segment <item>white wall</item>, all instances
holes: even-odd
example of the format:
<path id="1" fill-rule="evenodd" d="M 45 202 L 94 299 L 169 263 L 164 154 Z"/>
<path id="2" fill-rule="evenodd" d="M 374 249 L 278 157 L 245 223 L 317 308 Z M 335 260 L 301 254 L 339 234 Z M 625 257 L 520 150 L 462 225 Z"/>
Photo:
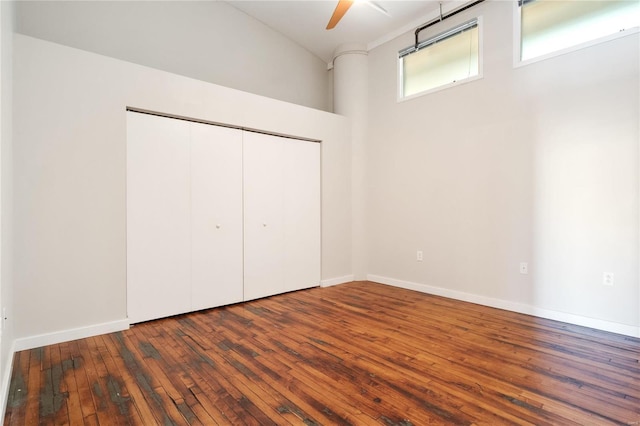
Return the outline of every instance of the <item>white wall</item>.
<path id="1" fill-rule="evenodd" d="M 640 330 L 639 257 L 639 38 L 637 34 L 522 67 L 513 69 L 513 2 L 487 2 L 429 29 L 432 35 L 481 13 L 484 18 L 484 79 L 400 103 L 396 102 L 397 52 L 413 43 L 413 33 L 406 34 L 369 52 L 369 132 L 367 158 L 367 199 L 370 278 L 452 296 L 635 334 Z M 604 271 L 615 272 L 615 286 L 606 287 L 602 284 Z M 529 262 L 529 275 L 518 274 L 519 262 Z M 417 249 L 424 250 L 424 262 L 416 262 Z"/>
<path id="2" fill-rule="evenodd" d="M 350 124 L 344 117 L 234 90 L 17 34 L 14 46 L 14 65 L 15 303 L 19 308 L 15 313 L 16 337 L 33 338 L 20 346 L 29 346 L 29 342 L 44 342 L 32 336 L 120 321 L 126 317 L 125 235 L 125 166 L 126 106 L 322 140 L 322 279 L 331 281 L 351 274 L 350 147 Z"/>
<path id="3" fill-rule="evenodd" d="M 331 109 L 330 87 L 325 62 L 291 40 L 222 1 L 18 1 L 16 32 L 66 45 L 244 91 L 328 111 Z"/>
<path id="4" fill-rule="evenodd" d="M 412 43 L 411 32 L 369 52 L 369 127 L 366 152 L 366 185 L 367 269 L 371 278 L 453 296 L 536 312 L 566 314 L 564 318 L 591 319 L 596 326 L 620 325 L 622 332 L 640 327 L 640 292 L 638 286 L 639 205 L 638 146 L 638 36 L 628 37 L 514 70 L 512 64 L 512 8 L 508 2 L 488 2 L 446 22 L 452 25 L 479 11 L 484 15 L 484 79 L 402 103 L 396 103 L 396 52 Z M 351 160 L 348 121 L 343 118 L 31 38 L 17 34 L 15 46 L 14 91 L 15 276 L 16 336 L 23 338 L 122 320 L 125 314 L 125 112 L 125 105 L 325 140 L 323 147 L 323 248 L 322 279 L 327 283 L 339 282 L 352 274 L 350 186 Z M 616 272 L 615 287 L 602 287 L 603 271 Z M 530 275 L 519 275 L 518 263 L 529 261 Z M 424 250 L 425 262 L 415 262 L 415 250 Z"/>
<path id="5" fill-rule="evenodd" d="M 12 220 L 13 214 L 12 189 L 12 65 L 14 14 L 14 2 L 2 1 L 0 5 L 0 189 L 1 193 L 0 198 L 0 314 L 2 308 L 6 308 L 7 320 L 1 331 L 0 360 L 0 415 L 4 415 L 4 410 L 7 400 L 6 395 L 11 373 L 10 369 L 12 362 L 14 338 L 13 325 L 13 289 L 12 264 L 13 260 L 12 249 Z M 0 315 L 0 324 L 4 321 Z"/>
<path id="6" fill-rule="evenodd" d="M 366 221 L 367 217 L 365 193 L 366 178 L 364 157 L 366 152 L 368 89 L 368 63 L 366 46 L 353 43 L 341 45 L 334 51 L 333 68 L 334 112 L 349 118 L 351 122 L 352 169 L 352 254 L 353 272 L 355 280 L 365 280 L 367 272 L 366 267 Z"/>

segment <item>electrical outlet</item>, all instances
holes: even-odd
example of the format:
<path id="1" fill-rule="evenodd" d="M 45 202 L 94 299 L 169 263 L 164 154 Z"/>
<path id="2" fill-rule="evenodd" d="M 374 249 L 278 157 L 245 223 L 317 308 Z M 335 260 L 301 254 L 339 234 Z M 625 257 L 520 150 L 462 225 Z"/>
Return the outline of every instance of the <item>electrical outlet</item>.
<path id="1" fill-rule="evenodd" d="M 421 262 L 422 260 L 423 262 L 423 251 L 419 250 L 418 250 L 416 254 L 416 260 Z"/>
<path id="2" fill-rule="evenodd" d="M 604 272 L 603 275 L 603 285 L 608 286 L 613 286 L 614 284 L 614 273 L 612 272 Z"/>
<path id="3" fill-rule="evenodd" d="M 520 265 L 519 270 L 521 274 L 528 274 L 528 263 L 524 262 L 521 262 Z"/>

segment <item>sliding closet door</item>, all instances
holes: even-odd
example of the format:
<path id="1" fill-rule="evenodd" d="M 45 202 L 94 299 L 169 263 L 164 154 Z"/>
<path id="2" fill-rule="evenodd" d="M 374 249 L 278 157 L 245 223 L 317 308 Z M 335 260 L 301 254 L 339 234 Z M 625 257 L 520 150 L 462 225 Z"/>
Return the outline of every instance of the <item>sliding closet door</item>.
<path id="1" fill-rule="evenodd" d="M 239 302 L 243 300 L 243 248 L 242 161 L 242 134 L 240 130 L 196 123 L 191 123 L 191 160 L 192 264 L 192 310 L 196 310 Z"/>
<path id="2" fill-rule="evenodd" d="M 249 300 L 318 285 L 320 278 L 320 144 L 139 113 L 129 112 L 127 130 L 127 314 L 132 323 Z"/>
<path id="3" fill-rule="evenodd" d="M 189 311 L 191 302 L 190 293 L 190 191 L 189 162 L 189 122 L 174 120 L 128 111 L 127 116 L 127 307 L 129 319 L 133 323 Z"/>
<path id="4" fill-rule="evenodd" d="M 244 293 L 247 300 L 319 285 L 320 277 L 320 144 L 275 136 L 244 132 L 244 194 L 245 266 Z"/>
<path id="5" fill-rule="evenodd" d="M 284 201 L 283 205 L 284 221 L 284 276 L 283 291 L 291 291 L 320 285 L 321 237 L 320 225 L 321 221 L 320 166 L 320 144 L 292 139 L 285 139 L 284 144 Z"/>
<path id="6" fill-rule="evenodd" d="M 283 138 L 250 132 L 243 132 L 244 158 L 244 264 L 244 300 L 250 300 L 283 292 L 284 266 L 284 242 L 283 219 L 284 147 Z"/>

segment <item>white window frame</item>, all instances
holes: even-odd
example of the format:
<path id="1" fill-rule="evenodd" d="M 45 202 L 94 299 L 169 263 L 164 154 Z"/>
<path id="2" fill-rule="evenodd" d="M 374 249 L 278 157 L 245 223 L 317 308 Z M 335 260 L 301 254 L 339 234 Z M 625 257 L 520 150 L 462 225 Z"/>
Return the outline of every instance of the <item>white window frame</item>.
<path id="1" fill-rule="evenodd" d="M 513 45 L 513 67 L 518 68 L 542 61 L 552 58 L 564 55 L 593 46 L 610 41 L 640 33 L 640 27 L 635 27 L 575 45 L 532 58 L 525 60 L 521 60 L 521 8 L 518 0 L 513 0 Z"/>
<path id="2" fill-rule="evenodd" d="M 428 40 L 436 38 L 443 34 L 444 34 L 473 21 L 477 21 L 478 35 L 478 74 L 461 80 L 456 81 L 440 86 L 420 92 L 407 96 L 403 96 L 403 81 L 402 58 L 397 57 L 397 102 L 402 102 L 414 99 L 423 96 L 475 81 L 483 78 L 483 19 L 482 14 L 476 17 L 457 24 L 427 39 Z"/>

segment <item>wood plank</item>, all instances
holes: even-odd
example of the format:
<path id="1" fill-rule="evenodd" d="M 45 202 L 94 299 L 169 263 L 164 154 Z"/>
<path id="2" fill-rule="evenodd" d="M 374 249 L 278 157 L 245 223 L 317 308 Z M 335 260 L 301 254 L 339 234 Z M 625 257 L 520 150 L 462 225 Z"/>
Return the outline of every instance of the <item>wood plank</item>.
<path id="1" fill-rule="evenodd" d="M 516 397 L 516 393 L 512 391 L 512 393 L 503 397 L 501 394 L 496 394 L 493 404 L 503 404 L 509 401 L 517 401 Z M 574 400 L 585 397 L 583 395 L 579 395 L 579 391 L 576 392 L 574 388 L 570 387 L 566 389 L 569 393 L 567 394 L 569 399 L 573 398 Z M 514 379 L 517 379 L 518 373 L 513 372 L 510 365 L 503 365 L 501 371 L 503 375 L 506 372 L 510 372 L 512 375 L 512 383 Z M 475 347 L 472 351 L 481 354 L 484 358 L 490 355 L 484 347 Z M 496 363 L 505 362 L 502 360 L 497 359 L 492 362 L 488 362 L 485 360 L 481 360 L 486 364 L 496 365 Z M 429 360 L 432 364 L 430 365 L 436 365 L 439 361 L 439 355 Z M 464 354 L 470 351 L 462 347 L 458 347 L 456 351 Z M 540 382 L 541 387 L 546 386 L 544 374 L 541 375 L 542 379 Z M 410 368 L 409 371 L 401 372 L 403 371 L 397 372 L 401 375 L 406 374 L 410 374 Z M 396 347 L 402 342 L 396 342 L 392 346 Z M 561 382 L 559 386 L 566 386 L 566 383 Z M 477 377 L 477 380 L 482 380 L 483 377 Z M 378 349 L 383 352 L 385 351 L 385 348 Z M 463 382 L 465 381 L 461 376 L 459 379 Z M 466 338 L 465 343 L 467 343 L 470 338 Z M 522 405 L 522 403 L 518 401 L 517 405 Z M 383 331 L 380 332 L 384 335 L 387 334 Z M 374 327 L 371 323 L 368 327 Z M 522 412 L 519 416 L 525 416 Z M 387 368 L 394 368 L 391 366 L 387 366 Z M 461 368 L 466 368 L 462 365 L 460 365 Z M 521 385 L 526 386 L 526 382 Z M 468 371 L 465 375 L 469 375 Z M 352 340 L 356 342 L 358 340 Z M 451 368 L 449 365 L 447 368 Z M 405 339 L 408 341 L 410 339 Z M 424 359 L 424 356 L 421 358 Z M 447 334 L 447 338 L 449 337 Z"/>
<path id="2" fill-rule="evenodd" d="M 106 342 L 110 352 L 112 360 L 116 369 L 120 374 L 125 387 L 127 390 L 133 407 L 137 414 L 131 416 L 140 417 L 142 421 L 141 425 L 155 418 L 152 409 L 145 399 L 141 388 L 134 376 L 138 373 L 135 365 L 131 362 L 123 357 L 121 350 L 122 340 L 121 333 L 113 333 L 108 335 L 104 335 L 103 338 Z"/>
<path id="3" fill-rule="evenodd" d="M 11 410 L 11 415 L 7 414 L 5 419 L 5 423 L 24 424 L 28 399 L 28 383 L 27 383 L 30 364 L 30 351 L 23 351 L 15 354 L 12 375 L 9 389 L 9 393 L 7 403 L 7 410 Z"/>
<path id="4" fill-rule="evenodd" d="M 107 425 L 109 421 L 113 424 L 123 424 L 122 420 L 116 411 L 112 409 L 109 403 L 108 391 L 103 378 L 105 374 L 102 371 L 101 361 L 99 353 L 96 348 L 94 342 L 95 337 L 78 340 L 78 345 L 84 356 L 84 369 L 86 374 L 87 382 L 93 401 L 93 405 L 95 408 L 95 413 L 98 423 Z"/>
<path id="5" fill-rule="evenodd" d="M 267 377 L 269 382 L 264 384 L 273 388 L 288 396 L 288 400 L 283 403 L 280 409 L 295 414 L 304 424 L 318 424 L 317 420 L 321 419 L 334 424 L 344 424 L 343 419 L 338 418 L 323 407 L 318 408 L 322 402 L 310 396 L 294 382 L 290 374 L 291 367 L 283 363 L 281 357 L 267 356 L 254 357 L 254 353 L 259 355 L 264 352 L 268 355 L 273 355 L 274 351 L 258 341 L 254 336 L 245 336 L 241 345 L 232 345 L 228 343 L 235 338 L 233 325 L 229 322 L 225 322 L 225 327 L 216 330 L 210 329 L 207 320 L 208 316 L 202 316 L 193 318 L 198 324 L 194 324 L 195 329 L 206 330 L 207 333 L 215 333 L 222 338 L 221 340 L 230 351 L 236 351 L 244 355 L 249 353 L 256 365 L 256 369 L 260 371 L 262 375 Z M 203 320 L 198 323 L 198 319 Z"/>
<path id="6" fill-rule="evenodd" d="M 96 408 L 93 398 L 90 384 L 87 376 L 86 359 L 89 355 L 82 352 L 79 345 L 79 341 L 76 340 L 68 343 L 77 389 L 78 398 L 80 402 L 81 413 L 70 412 L 70 417 L 82 416 L 83 422 L 86 424 L 94 423 L 91 419 L 95 418 L 95 423 L 97 423 Z"/>
<path id="7" fill-rule="evenodd" d="M 229 424 L 386 425 L 405 426 L 427 424 L 632 424 L 640 422 L 640 339 L 595 330 L 367 282 L 356 282 L 345 285 L 301 291 L 140 324 L 126 331 L 16 353 L 4 425 L 41 424 L 182 424 L 225 425 Z"/>
<path id="8" fill-rule="evenodd" d="M 394 377 L 407 377 L 419 384 L 423 377 L 431 374 L 427 371 L 422 372 L 416 371 L 417 365 L 406 366 L 402 366 L 403 363 L 397 359 L 393 362 L 386 361 L 385 357 L 377 357 L 366 352 L 366 346 L 364 351 L 357 350 L 359 355 L 355 358 L 364 360 L 367 365 L 374 366 L 380 365 L 381 368 L 377 368 L 375 377 L 379 380 L 389 374 L 391 375 L 389 381 L 392 382 Z M 459 386 L 464 382 L 464 378 L 458 376 L 457 381 L 453 382 L 453 386 L 445 386 L 450 384 L 450 379 L 445 380 L 441 383 L 433 380 L 438 378 L 431 373 L 433 377 L 424 385 L 428 385 L 431 397 L 436 392 L 444 396 L 445 401 L 460 400 L 461 396 Z M 350 356 L 348 350 L 349 347 L 360 347 L 357 335 L 349 336 L 349 339 L 335 339 L 330 335 L 323 335 L 321 336 L 325 343 L 331 343 L 337 346 L 343 345 L 346 354 Z M 452 415 L 446 411 L 445 407 L 448 403 L 444 402 L 442 407 L 432 406 L 429 411 L 435 412 L 447 419 L 448 423 L 452 421 Z M 494 398 L 493 405 L 481 404 L 489 407 L 489 411 L 494 411 L 497 404 L 504 404 L 503 398 Z M 388 352 L 387 346 L 388 342 L 383 346 L 379 346 L 376 350 L 380 353 Z M 461 419 L 456 419 L 454 422 L 458 424 L 466 423 Z M 409 392 L 406 391 L 405 397 L 409 397 L 414 396 Z M 432 361 L 429 365 L 432 367 L 437 365 Z M 465 389 L 472 388 L 471 384 L 466 386 Z M 394 347 L 391 351 L 395 350 L 394 343 L 388 346 Z M 511 416 L 511 421 L 519 418 Z M 420 397 L 416 397 L 416 401 L 420 401 Z M 362 353 L 368 353 L 363 356 Z M 457 409 L 454 405 L 452 408 Z"/>
<path id="9" fill-rule="evenodd" d="M 39 424 L 40 402 L 40 394 L 41 390 L 40 386 L 41 380 L 41 376 L 40 371 L 44 352 L 43 348 L 31 349 L 29 358 L 30 360 L 28 373 L 28 381 L 27 390 L 28 394 L 27 403 L 25 411 L 25 424 Z"/>
<path id="10" fill-rule="evenodd" d="M 174 405 L 165 405 L 165 399 L 159 382 L 150 373 L 144 360 L 136 349 L 135 328 L 123 333 L 115 333 L 115 339 L 119 345 L 118 349 L 123 360 L 126 366 L 126 370 L 133 378 L 133 382 L 132 386 L 138 386 L 142 395 L 142 400 L 149 404 L 149 410 L 153 413 L 152 417 L 160 424 L 175 424 L 183 418 Z M 137 404 L 143 404 L 139 399 Z"/>
<path id="11" fill-rule="evenodd" d="M 65 342 L 60 345 L 60 355 L 64 373 L 62 389 L 66 392 L 66 399 L 68 418 L 68 424 L 71 426 L 80 426 L 84 424 L 82 409 L 82 405 L 75 375 L 75 370 L 77 367 L 74 362 L 70 347 L 71 346 L 70 342 Z"/>

